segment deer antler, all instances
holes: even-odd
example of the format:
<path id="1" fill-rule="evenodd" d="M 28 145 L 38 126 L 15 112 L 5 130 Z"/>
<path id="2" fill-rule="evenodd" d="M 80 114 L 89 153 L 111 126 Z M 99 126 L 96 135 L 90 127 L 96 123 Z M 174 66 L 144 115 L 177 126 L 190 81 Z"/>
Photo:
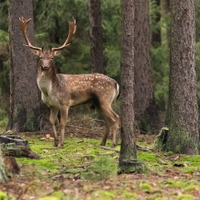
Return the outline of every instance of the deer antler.
<path id="1" fill-rule="evenodd" d="M 64 48 L 69 45 L 69 43 L 71 40 L 76 31 L 76 21 L 73 17 L 73 21 L 69 21 L 69 31 L 68 36 L 66 40 L 63 45 L 57 48 L 52 48 L 51 50 L 53 51 L 60 50 Z"/>
<path id="2" fill-rule="evenodd" d="M 20 26 L 23 34 L 26 41 L 27 45 L 24 45 L 34 50 L 41 51 L 42 51 L 42 48 L 36 47 L 32 45 L 28 38 L 27 33 L 27 26 L 29 22 L 31 19 L 31 18 L 27 20 L 23 17 L 21 17 L 19 18 L 20 24 Z"/>

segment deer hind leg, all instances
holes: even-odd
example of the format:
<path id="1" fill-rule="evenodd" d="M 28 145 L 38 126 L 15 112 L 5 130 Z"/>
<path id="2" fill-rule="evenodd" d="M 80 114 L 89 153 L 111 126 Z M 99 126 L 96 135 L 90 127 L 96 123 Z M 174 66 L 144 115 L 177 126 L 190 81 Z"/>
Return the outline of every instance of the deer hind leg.
<path id="1" fill-rule="evenodd" d="M 102 140 L 100 146 L 105 146 L 106 142 L 108 136 L 110 131 L 109 126 L 109 125 L 108 121 L 104 118 L 106 128 L 105 126 L 105 132 Z"/>
<path id="2" fill-rule="evenodd" d="M 68 115 L 68 109 L 70 108 L 64 108 L 60 110 L 61 119 L 60 120 L 61 135 L 61 137 L 60 142 L 58 146 L 63 146 L 64 144 L 65 129 L 66 124 Z"/>
<path id="3" fill-rule="evenodd" d="M 53 108 L 52 106 L 50 113 L 50 115 L 49 120 L 53 130 L 54 138 L 54 146 L 58 146 L 59 141 L 58 140 L 58 136 L 56 130 L 55 123 L 57 115 L 59 110 L 57 108 Z"/>
<path id="4" fill-rule="evenodd" d="M 106 129 L 104 136 L 101 143 L 101 146 L 105 146 L 108 135 L 110 132 L 113 136 L 113 142 L 112 147 L 115 147 L 117 142 L 116 141 L 116 137 L 117 131 L 119 127 L 119 116 L 114 112 L 110 106 L 109 107 L 107 106 L 101 106 L 100 111 L 100 112 L 103 117 L 105 121 Z"/>
<path id="5" fill-rule="evenodd" d="M 112 115 L 112 119 L 114 119 L 114 121 L 112 121 L 110 131 L 113 136 L 113 142 L 112 147 L 114 148 L 116 146 L 117 142 L 117 134 L 119 127 L 119 116 L 112 110 L 111 109 Z"/>

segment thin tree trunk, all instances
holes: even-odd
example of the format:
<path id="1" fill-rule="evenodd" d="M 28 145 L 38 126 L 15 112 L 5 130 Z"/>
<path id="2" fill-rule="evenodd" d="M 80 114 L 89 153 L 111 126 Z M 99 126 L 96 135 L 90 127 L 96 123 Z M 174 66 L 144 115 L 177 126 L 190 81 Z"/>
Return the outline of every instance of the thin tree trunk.
<path id="1" fill-rule="evenodd" d="M 121 62 L 121 140 L 122 138 L 121 146 L 119 164 L 120 167 L 123 168 L 125 160 L 137 160 L 136 141 L 134 126 L 134 0 L 122 0 L 122 41 Z"/>
<path id="2" fill-rule="evenodd" d="M 197 92 L 197 84 L 195 66 L 195 19 L 194 0 L 186 0 L 182 1 L 178 0 L 172 0 L 172 20 L 171 35 L 170 70 L 170 82 L 169 99 L 168 114 L 169 130 L 167 140 L 165 144 L 163 145 L 163 149 L 167 151 L 172 151 L 175 153 L 194 154 L 198 154 L 199 143 L 198 120 Z"/>
<path id="3" fill-rule="evenodd" d="M 20 29 L 19 22 L 19 17 L 23 16 L 26 18 L 33 18 L 32 0 L 25 1 L 21 0 L 10 0 L 9 11 L 9 25 L 10 47 L 10 114 L 9 123 L 7 129 L 11 129 L 15 131 L 35 131 L 38 127 L 38 119 L 40 112 L 40 97 L 36 82 L 36 62 L 34 58 L 29 49 L 25 48 L 23 44 L 25 43 L 23 36 Z M 33 21 L 31 21 L 29 27 L 30 39 L 32 42 L 34 33 L 33 28 Z"/>
<path id="4" fill-rule="evenodd" d="M 103 58 L 103 48 L 102 35 L 101 16 L 101 4 L 100 0 L 89 0 L 89 13 L 90 31 L 90 43 L 91 47 L 90 51 L 91 59 L 91 67 L 92 73 L 104 73 Z"/>

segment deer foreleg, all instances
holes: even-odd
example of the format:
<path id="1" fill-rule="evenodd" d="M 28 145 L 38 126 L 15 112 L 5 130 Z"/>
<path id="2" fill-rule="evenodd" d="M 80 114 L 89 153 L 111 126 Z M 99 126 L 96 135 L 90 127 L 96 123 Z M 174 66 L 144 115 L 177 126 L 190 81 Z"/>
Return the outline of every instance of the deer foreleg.
<path id="1" fill-rule="evenodd" d="M 59 146 L 63 146 L 64 144 L 65 129 L 66 124 L 68 115 L 68 108 L 64 108 L 60 110 L 61 119 L 60 120 L 61 135 L 61 137 L 60 141 Z"/>
<path id="2" fill-rule="evenodd" d="M 54 138 L 54 146 L 58 146 L 58 141 L 59 143 L 58 139 L 58 136 L 56 130 L 55 123 L 58 112 L 58 109 L 56 108 L 51 108 L 49 120 L 51 124 L 53 130 Z"/>

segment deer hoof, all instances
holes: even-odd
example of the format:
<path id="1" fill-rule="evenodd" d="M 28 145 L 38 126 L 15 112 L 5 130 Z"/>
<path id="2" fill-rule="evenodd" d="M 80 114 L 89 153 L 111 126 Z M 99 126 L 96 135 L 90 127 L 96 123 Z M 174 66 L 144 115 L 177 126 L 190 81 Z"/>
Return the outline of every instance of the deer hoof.
<path id="1" fill-rule="evenodd" d="M 63 147 L 63 143 L 59 143 L 58 146 L 59 147 Z"/>
<path id="2" fill-rule="evenodd" d="M 54 140 L 54 147 L 58 147 L 59 143 L 58 145 L 58 141 Z"/>

